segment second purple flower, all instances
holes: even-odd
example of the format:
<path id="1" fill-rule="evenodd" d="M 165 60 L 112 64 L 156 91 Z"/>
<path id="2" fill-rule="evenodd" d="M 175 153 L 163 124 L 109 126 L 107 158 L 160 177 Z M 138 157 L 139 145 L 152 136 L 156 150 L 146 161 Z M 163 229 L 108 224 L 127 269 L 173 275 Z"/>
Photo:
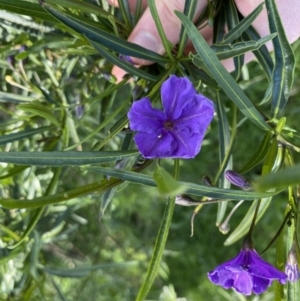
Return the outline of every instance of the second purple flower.
<path id="1" fill-rule="evenodd" d="M 131 130 L 138 132 L 134 139 L 141 154 L 146 158 L 193 158 L 199 153 L 205 132 L 213 117 L 214 113 L 213 103 L 208 99 L 202 95 L 197 93 L 192 84 L 187 78 L 180 78 L 173 75 L 162 84 L 161 91 L 161 95 L 163 111 L 152 107 L 150 100 L 146 97 L 133 103 L 128 115 Z"/>
<path id="2" fill-rule="evenodd" d="M 233 288 L 238 292 L 247 295 L 251 295 L 252 293 L 259 294 L 263 293 L 271 284 L 273 280 L 278 280 L 281 284 L 285 284 L 287 280 L 287 275 L 277 269 L 267 262 L 262 259 L 254 249 L 247 248 L 241 250 L 241 252 L 234 258 L 224 263 L 217 267 L 212 271 L 208 273 L 208 277 L 213 283 L 221 286 L 226 289 Z"/>

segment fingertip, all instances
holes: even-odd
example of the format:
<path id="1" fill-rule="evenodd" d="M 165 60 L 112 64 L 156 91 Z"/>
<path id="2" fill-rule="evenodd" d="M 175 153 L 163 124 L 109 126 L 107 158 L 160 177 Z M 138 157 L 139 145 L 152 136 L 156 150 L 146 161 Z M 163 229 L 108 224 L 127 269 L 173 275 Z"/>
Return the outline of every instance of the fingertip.
<path id="1" fill-rule="evenodd" d="M 123 79 L 123 78 L 127 73 L 126 71 L 122 69 L 117 66 L 114 66 L 112 69 L 111 74 L 115 76 L 116 80 L 116 84 L 121 82 Z"/>

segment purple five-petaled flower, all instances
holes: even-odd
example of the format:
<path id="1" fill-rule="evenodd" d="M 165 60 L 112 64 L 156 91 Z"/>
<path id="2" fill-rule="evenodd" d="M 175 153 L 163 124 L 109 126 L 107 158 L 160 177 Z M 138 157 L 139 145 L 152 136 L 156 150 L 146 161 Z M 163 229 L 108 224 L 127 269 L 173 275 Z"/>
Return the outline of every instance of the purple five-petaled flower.
<path id="1" fill-rule="evenodd" d="M 212 271 L 208 273 L 208 277 L 213 283 L 221 286 L 226 289 L 233 288 L 238 292 L 247 295 L 251 295 L 252 293 L 259 294 L 263 293 L 271 284 L 273 280 L 278 280 L 281 284 L 285 284 L 287 279 L 287 275 L 277 269 L 267 262 L 262 259 L 254 249 L 247 248 L 240 251 L 240 252 L 236 257 L 225 263 L 224 263 L 217 267 Z"/>
<path id="2" fill-rule="evenodd" d="M 208 99 L 202 95 L 197 93 L 192 84 L 188 79 L 184 77 L 180 78 L 172 74 L 162 85 L 161 90 L 161 98 L 163 107 L 163 111 L 152 107 L 151 103 L 149 98 L 145 97 L 133 103 L 128 115 L 131 130 L 138 132 L 134 138 L 137 146 L 141 154 L 146 158 L 193 158 L 199 153 L 205 132 L 213 117 L 214 113 L 213 103 Z"/>

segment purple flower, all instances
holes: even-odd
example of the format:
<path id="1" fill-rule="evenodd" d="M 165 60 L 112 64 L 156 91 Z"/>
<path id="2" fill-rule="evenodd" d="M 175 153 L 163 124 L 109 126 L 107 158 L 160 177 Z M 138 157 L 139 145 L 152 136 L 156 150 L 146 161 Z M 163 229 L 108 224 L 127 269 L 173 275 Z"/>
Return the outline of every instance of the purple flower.
<path id="1" fill-rule="evenodd" d="M 225 288 L 225 289 L 234 288 L 236 291 L 245 295 L 251 295 L 251 293 L 260 294 L 264 292 L 271 284 L 273 280 L 278 280 L 281 284 L 285 284 L 287 279 L 287 275 L 277 269 L 267 262 L 262 259 L 254 249 L 247 248 L 240 251 L 240 253 L 234 258 L 227 262 L 222 264 L 212 271 L 208 273 L 208 277 L 212 282 Z"/>
<path id="2" fill-rule="evenodd" d="M 251 190 L 252 188 L 250 182 L 246 179 L 240 175 L 236 172 L 232 170 L 228 170 L 226 171 L 225 172 L 225 178 L 232 184 L 243 189 L 244 190 Z"/>
<path id="3" fill-rule="evenodd" d="M 199 153 L 205 132 L 213 117 L 214 113 L 213 103 L 208 99 L 202 95 L 197 93 L 192 84 L 187 78 L 182 78 L 172 75 L 162 84 L 161 93 L 163 111 L 152 107 L 150 100 L 146 97 L 134 102 L 128 114 L 131 130 L 138 131 L 134 139 L 140 152 L 144 157 L 149 159 L 166 157 L 171 158 L 193 158 Z"/>

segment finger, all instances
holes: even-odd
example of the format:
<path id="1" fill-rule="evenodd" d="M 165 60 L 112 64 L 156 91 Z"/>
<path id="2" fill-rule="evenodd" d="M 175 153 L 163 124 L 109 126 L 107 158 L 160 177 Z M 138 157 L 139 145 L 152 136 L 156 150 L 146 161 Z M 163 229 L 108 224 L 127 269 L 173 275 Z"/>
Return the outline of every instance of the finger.
<path id="1" fill-rule="evenodd" d="M 137 0 L 128 0 L 128 4 L 131 12 L 132 13 L 134 14 L 136 10 L 137 4 Z M 119 5 L 118 0 L 108 0 L 108 4 L 115 7 L 119 7 Z M 141 0 L 141 10 L 144 11 L 146 9 L 147 5 L 147 0 Z"/>
<path id="2" fill-rule="evenodd" d="M 213 28 L 206 26 L 200 30 L 201 35 L 203 36 L 206 41 L 210 44 L 212 43 L 212 40 Z M 123 76 L 127 73 L 124 70 L 116 66 L 114 66 L 112 70 L 112 74 L 116 77 L 118 83 L 119 82 L 123 79 Z M 190 52 L 194 52 L 194 48 L 190 40 L 187 44 L 187 46 L 184 51 L 184 52 L 187 56 Z M 230 71 L 234 70 L 233 68 L 232 70 Z M 232 66 L 233 67 L 233 63 Z"/>

